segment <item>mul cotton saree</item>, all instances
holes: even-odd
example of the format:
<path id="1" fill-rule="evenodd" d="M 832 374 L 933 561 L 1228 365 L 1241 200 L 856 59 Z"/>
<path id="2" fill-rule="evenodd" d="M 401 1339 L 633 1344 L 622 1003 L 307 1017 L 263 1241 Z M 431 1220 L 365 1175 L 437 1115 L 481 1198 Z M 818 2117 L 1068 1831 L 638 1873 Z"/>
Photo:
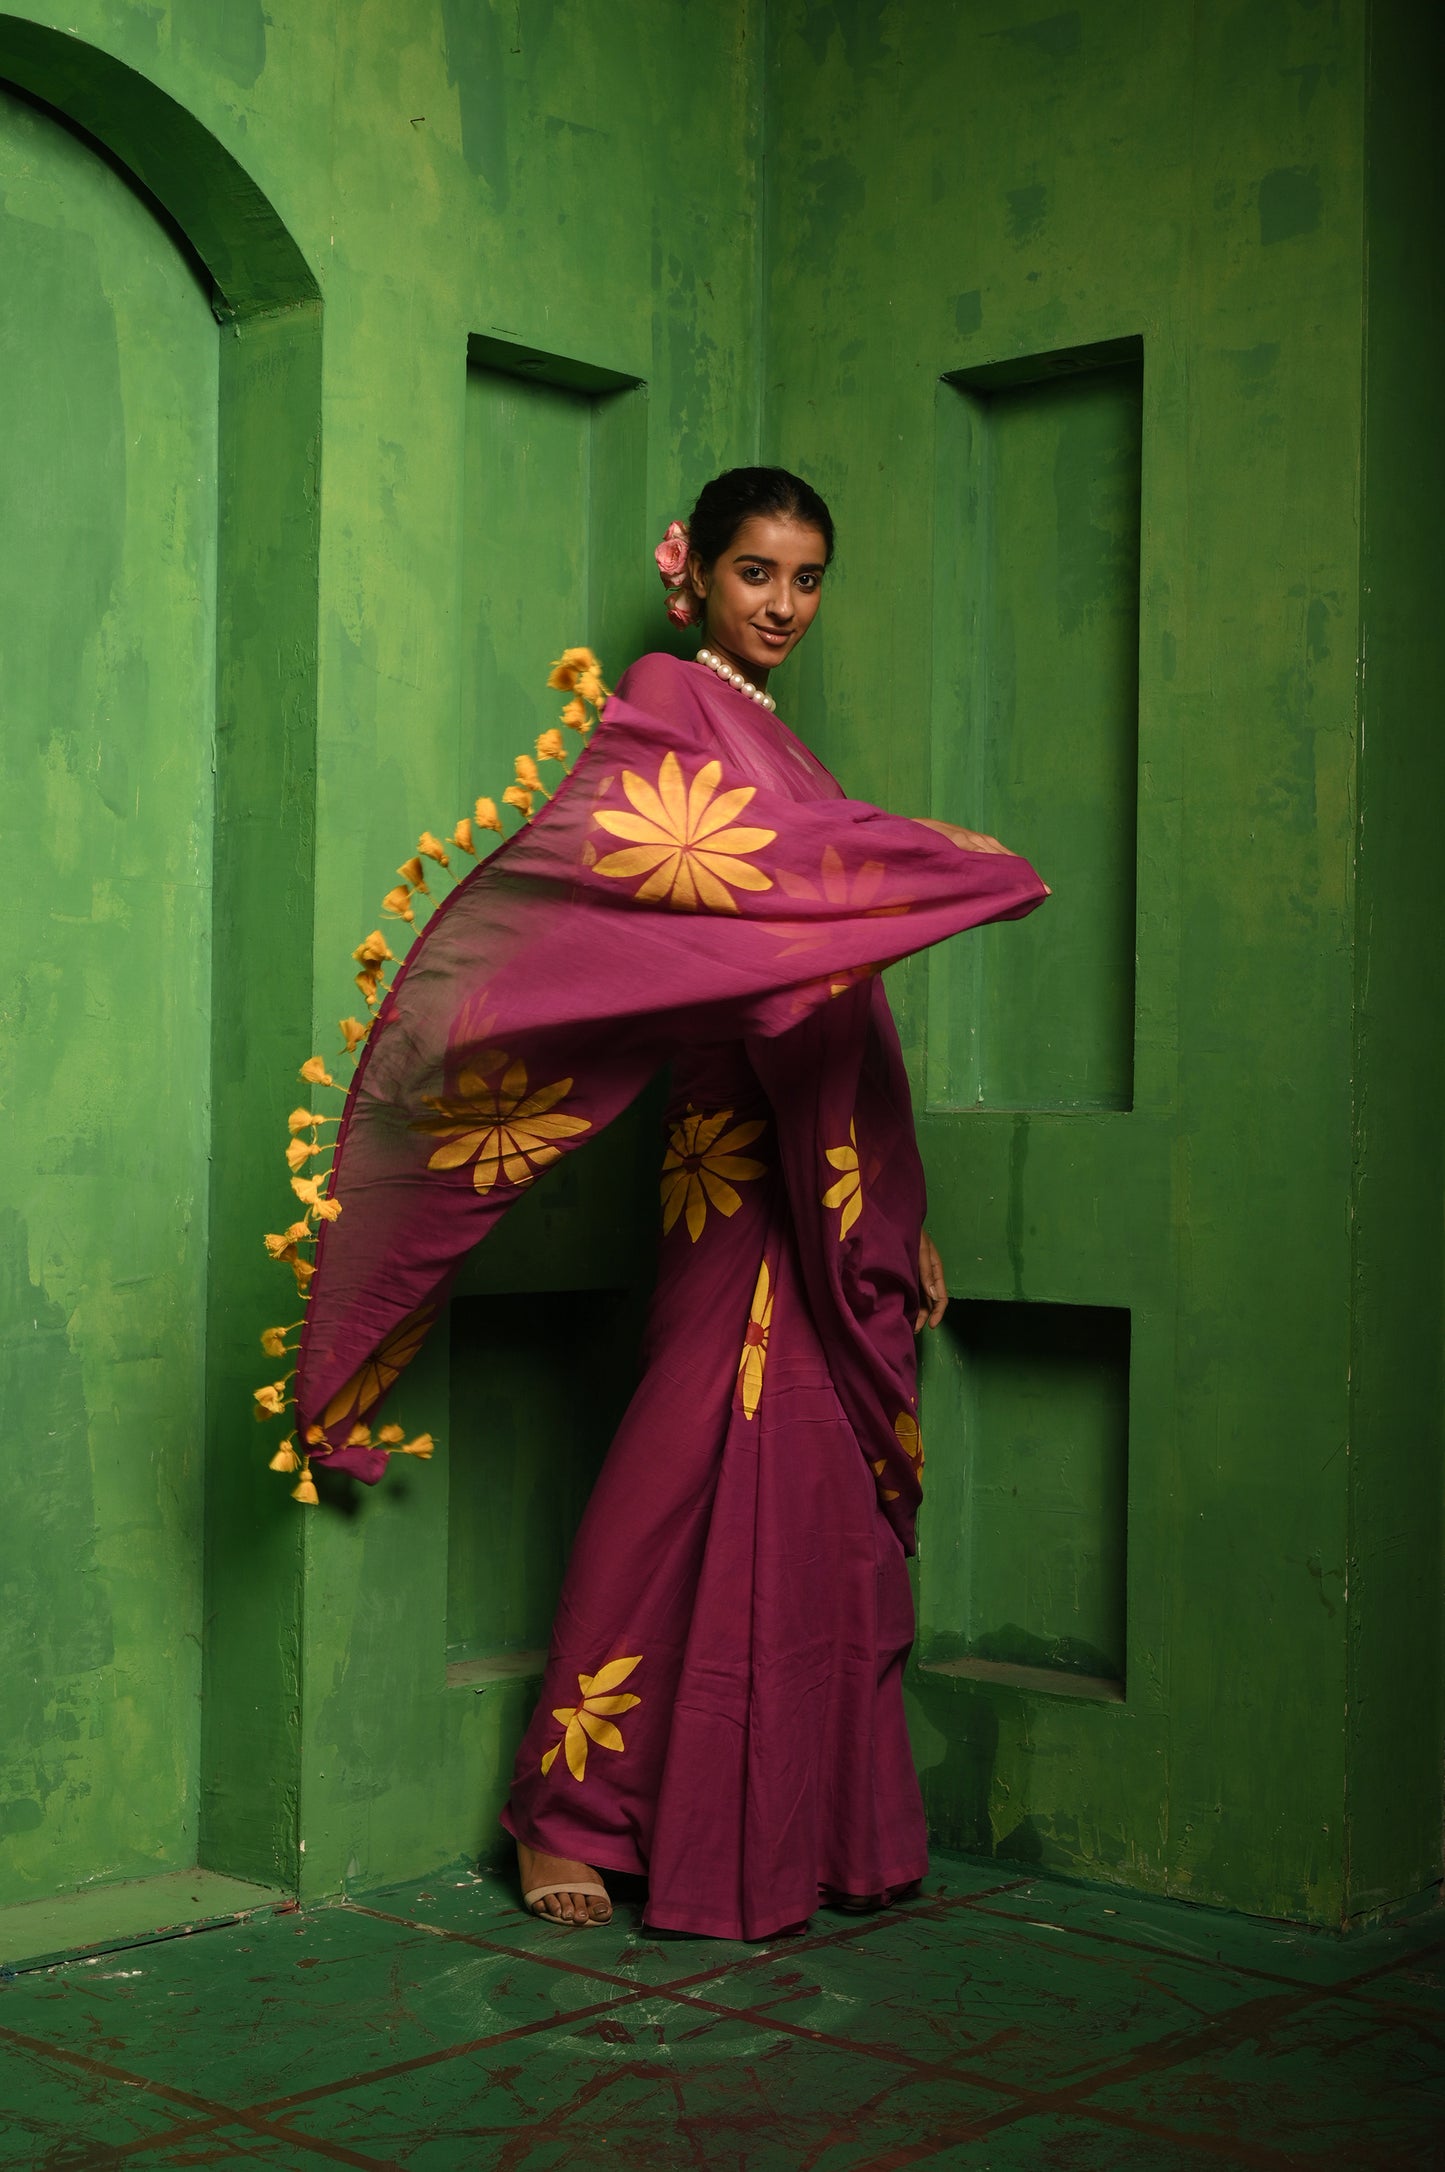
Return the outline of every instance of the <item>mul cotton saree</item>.
<path id="1" fill-rule="evenodd" d="M 962 852 L 935 830 L 851 799 L 782 722 L 702 666 L 650 654 L 627 672 L 590 744 L 553 800 L 456 888 L 418 936 L 376 1020 L 349 1095 L 330 1186 L 343 1211 L 323 1226 L 299 1362 L 296 1402 L 314 1460 L 374 1481 L 386 1465 L 369 1423 L 441 1308 L 453 1270 L 538 1174 L 611 1121 L 664 1062 L 673 1068 L 661 1173 L 661 1251 L 640 1382 L 583 1517 L 558 1608 L 540 1703 L 520 1747 L 505 1825 L 534 1848 L 648 1879 L 647 1921 L 660 1929 L 755 1940 L 808 1917 L 821 1891 L 869 1897 L 912 1882 L 927 1867 L 923 1815 L 904 1725 L 901 1674 L 914 1629 L 907 1574 L 922 1467 L 913 1339 L 924 1190 L 903 1063 L 878 968 L 968 927 L 1029 912 L 1046 893 L 1030 866 L 1013 856 Z"/>

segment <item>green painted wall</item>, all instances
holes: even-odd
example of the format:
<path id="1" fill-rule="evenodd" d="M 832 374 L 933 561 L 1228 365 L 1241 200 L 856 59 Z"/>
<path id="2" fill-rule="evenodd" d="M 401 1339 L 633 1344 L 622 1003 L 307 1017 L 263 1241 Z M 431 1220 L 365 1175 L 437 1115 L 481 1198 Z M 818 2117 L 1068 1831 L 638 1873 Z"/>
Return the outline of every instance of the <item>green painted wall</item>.
<path id="1" fill-rule="evenodd" d="M 1084 5 L 1049 15 L 998 0 L 970 7 L 786 6 L 770 14 L 767 449 L 814 474 L 833 500 L 844 540 L 825 629 L 802 664 L 805 722 L 859 790 L 989 828 L 1035 856 L 1056 894 L 1034 921 L 895 976 L 919 1078 L 935 1231 L 963 1305 L 929 1354 L 924 1405 L 932 1487 L 920 1544 L 916 1741 L 936 1828 L 972 1848 L 1220 1903 L 1337 1922 L 1440 1875 L 1439 908 L 1426 885 L 1442 783 L 1439 708 L 1424 647 L 1442 555 L 1425 508 L 1438 500 L 1438 435 L 1424 419 L 1441 202 L 1422 115 L 1441 85 L 1432 11 L 1408 5 Z M 1128 342 L 1142 342 L 1140 499 L 1129 536 L 1128 442 L 1106 404 Z M 1098 1306 L 1129 1320 L 1127 1426 L 1106 1424 L 1116 1339 L 1087 1327 Z M 1118 941 L 1119 839 L 1138 884 L 1133 940 Z M 1055 1307 L 1081 1324 L 1072 1360 L 1048 1346 Z M 1129 1012 L 1133 1079 L 1105 1030 Z M 1125 1652 L 1113 1665 L 1097 1625 L 1123 1615 Z"/>
<path id="2" fill-rule="evenodd" d="M 1402 0 L 1089 1 L 1042 17 L 1018 0 L 913 7 L 900 0 L 388 0 L 387 6 L 72 0 L 0 15 L 0 79 L 70 115 L 113 161 L 18 97 L 0 112 L 2 266 L 35 300 L 7 313 L 0 351 L 4 458 L 34 540 L 0 549 L 0 657 L 16 870 L 42 860 L 3 1095 L 24 1144 L 9 1166 L 4 1425 L 22 1499 L 4 1591 L 19 1645 L 0 1794 L 10 1897 L 188 1861 L 321 1894 L 489 1850 L 540 1621 L 651 1267 L 651 1113 L 590 1148 L 484 1254 L 406 1388 L 405 1415 L 445 1443 L 437 1458 L 304 1518 L 265 1470 L 248 1412 L 261 1324 L 293 1315 L 258 1238 L 287 1205 L 280 1151 L 295 1066 L 356 1005 L 344 962 L 421 827 L 447 828 L 552 718 L 541 680 L 560 644 L 588 638 L 614 669 L 663 630 L 647 548 L 709 472 L 761 450 L 807 470 L 833 499 L 843 539 L 829 610 L 782 702 L 860 793 L 981 823 L 1035 854 L 1057 892 L 1046 913 L 895 975 L 957 1315 L 930 1352 L 916 1737 L 936 1830 L 976 1848 L 1212 1901 L 1336 1922 L 1417 1891 L 1440 1871 L 1439 914 L 1421 876 L 1438 822 L 1441 766 L 1420 599 L 1436 586 L 1438 476 L 1420 453 L 1429 355 L 1418 234 L 1439 232 L 1425 10 Z M 549 1331 L 599 1387 L 528 1386 Z M 35 518 L 63 446 L 67 525 Z"/>

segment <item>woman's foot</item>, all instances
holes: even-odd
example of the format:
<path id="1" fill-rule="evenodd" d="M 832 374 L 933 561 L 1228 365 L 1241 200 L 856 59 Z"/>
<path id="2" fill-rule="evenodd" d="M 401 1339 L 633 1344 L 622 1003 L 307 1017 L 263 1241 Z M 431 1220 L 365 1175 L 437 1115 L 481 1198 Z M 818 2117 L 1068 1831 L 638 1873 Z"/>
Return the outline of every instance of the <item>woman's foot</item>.
<path id="1" fill-rule="evenodd" d="M 610 1900 L 603 1894 L 577 1889 L 602 1885 L 599 1874 L 584 1863 L 537 1851 L 518 1841 L 517 1847 L 520 1884 L 524 1896 L 540 1887 L 557 1888 L 543 1893 L 530 1904 L 530 1911 L 540 1917 L 575 1926 L 608 1923 L 612 1913 Z"/>

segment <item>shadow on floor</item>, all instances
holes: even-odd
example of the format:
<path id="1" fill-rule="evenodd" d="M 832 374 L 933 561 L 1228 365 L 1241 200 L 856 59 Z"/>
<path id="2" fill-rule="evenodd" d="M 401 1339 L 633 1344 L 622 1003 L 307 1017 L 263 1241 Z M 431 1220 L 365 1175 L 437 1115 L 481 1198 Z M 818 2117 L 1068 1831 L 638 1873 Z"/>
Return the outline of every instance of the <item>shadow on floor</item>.
<path id="1" fill-rule="evenodd" d="M 521 1917 L 503 1880 L 455 1873 L 311 1911 L 261 1912 L 237 1924 L 23 1973 L 0 1985 L 0 2165 L 30 2172 L 263 2165 L 301 2172 L 327 2164 L 427 2172 L 684 2167 L 706 2172 L 892 2172 L 915 2165 L 1015 2172 L 1173 2172 L 1173 2167 L 1335 2167 L 1344 2172 L 1445 2167 L 1445 1926 L 1437 1914 L 1346 1942 L 1165 1902 L 1146 1902 L 942 1857 L 916 1903 L 863 1922 L 820 1910 L 807 1936 L 760 1947 L 648 1937 L 629 1906 L 607 1928 L 567 1932 Z"/>

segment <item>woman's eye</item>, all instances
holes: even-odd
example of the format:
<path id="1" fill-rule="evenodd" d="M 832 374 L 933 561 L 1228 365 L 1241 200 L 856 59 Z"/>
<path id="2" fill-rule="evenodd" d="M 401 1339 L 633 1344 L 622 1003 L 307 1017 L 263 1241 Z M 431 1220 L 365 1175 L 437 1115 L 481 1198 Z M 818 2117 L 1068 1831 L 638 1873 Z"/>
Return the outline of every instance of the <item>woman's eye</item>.
<path id="1" fill-rule="evenodd" d="M 815 574 L 803 574 L 798 577 L 797 585 L 804 590 L 811 593 L 820 586 L 820 577 Z"/>
<path id="2" fill-rule="evenodd" d="M 766 581 L 767 577 L 766 571 L 761 566 L 747 566 L 741 569 L 742 577 L 749 582 Z"/>

